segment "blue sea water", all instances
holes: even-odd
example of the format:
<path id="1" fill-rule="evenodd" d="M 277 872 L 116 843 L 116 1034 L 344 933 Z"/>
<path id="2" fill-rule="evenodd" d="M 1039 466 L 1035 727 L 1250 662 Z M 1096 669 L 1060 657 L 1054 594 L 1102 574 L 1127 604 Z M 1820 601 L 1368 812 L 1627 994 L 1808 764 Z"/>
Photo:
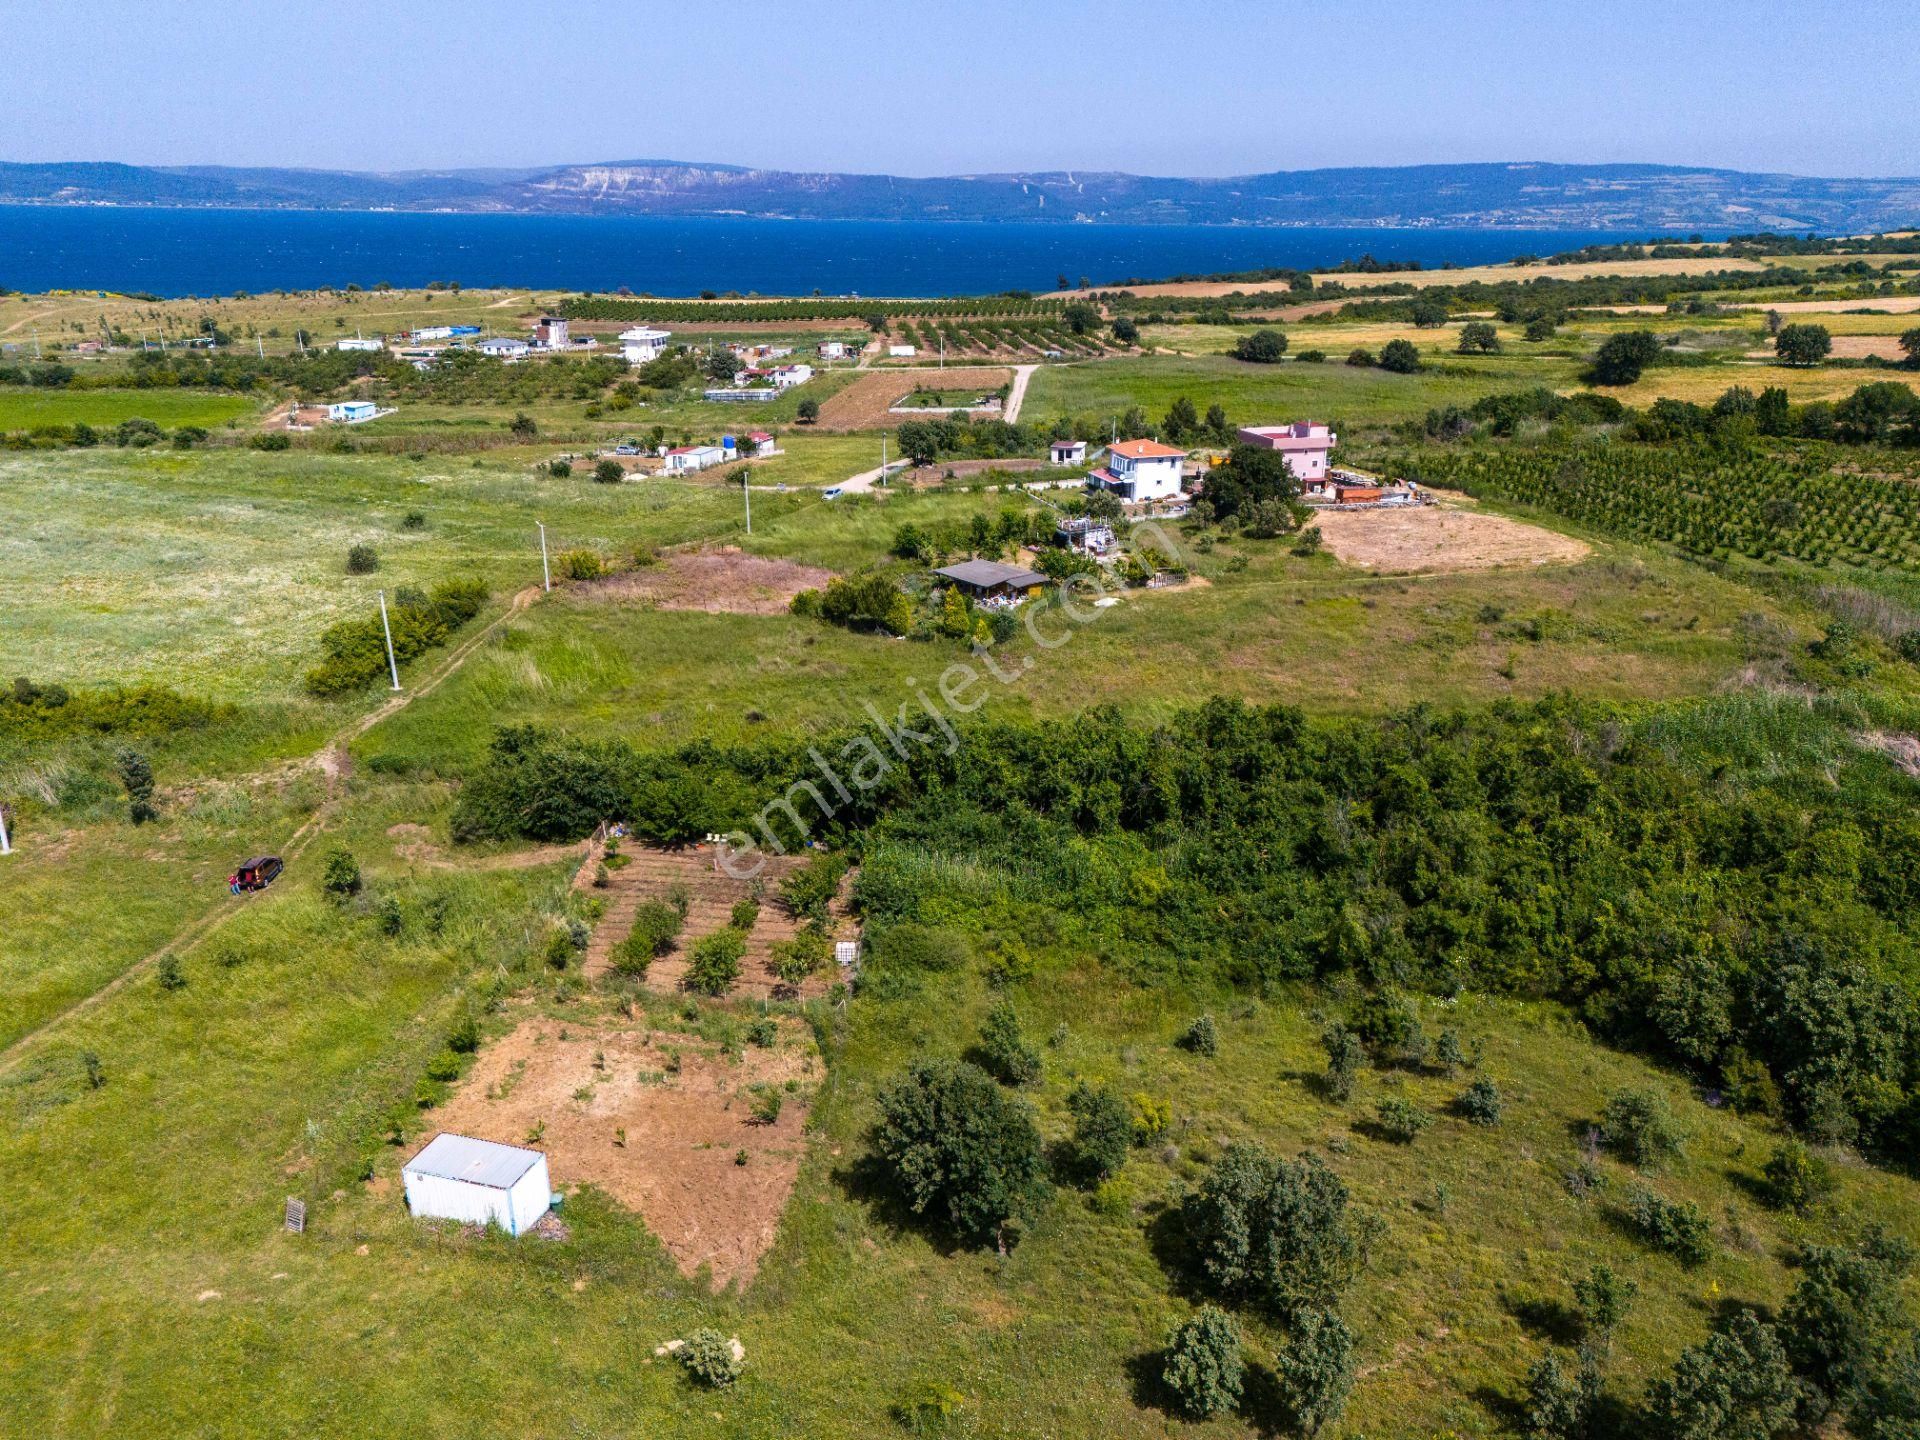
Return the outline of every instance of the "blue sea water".
<path id="1" fill-rule="evenodd" d="M 663 296 L 684 296 L 706 289 L 785 294 L 941 295 L 1052 289 L 1060 275 L 1106 283 L 1124 278 L 1336 263 L 1368 253 L 1385 260 L 1472 264 L 1647 236 L 1623 232 L 1413 228 L 1281 228 L 942 222 L 890 222 L 29 206 L 0 206 L 0 285 L 24 291 L 97 288 L 181 296 L 386 282 L 406 287 L 443 279 L 468 284 L 608 291 L 622 286 Z"/>

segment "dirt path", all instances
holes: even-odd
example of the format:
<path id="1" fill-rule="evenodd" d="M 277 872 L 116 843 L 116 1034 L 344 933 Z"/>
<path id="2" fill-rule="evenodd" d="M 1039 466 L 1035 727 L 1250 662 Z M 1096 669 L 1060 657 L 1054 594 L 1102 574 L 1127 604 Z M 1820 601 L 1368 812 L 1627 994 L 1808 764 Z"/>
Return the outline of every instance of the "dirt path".
<path id="1" fill-rule="evenodd" d="M 842 482 L 838 488 L 845 494 L 853 494 L 870 492 L 877 481 L 885 474 L 892 474 L 909 467 L 910 462 L 906 460 L 895 460 L 888 462 L 884 468 L 879 467 L 859 473 Z"/>
<path id="2" fill-rule="evenodd" d="M 322 828 L 337 798 L 338 783 L 346 774 L 345 746 L 422 695 L 428 695 L 457 671 L 485 640 L 528 607 L 541 592 L 538 587 L 529 587 L 516 594 L 502 613 L 448 652 L 424 682 L 387 700 L 382 706 L 344 727 L 301 764 L 319 770 L 327 780 L 327 798 L 287 839 L 278 852 L 288 863 L 297 858 Z M 0 1050 L 0 1074 L 14 1066 L 35 1044 L 69 1020 L 86 1013 L 113 996 L 167 955 L 178 953 L 201 940 L 238 913 L 246 897 L 228 895 L 191 920 L 162 945 L 138 959 L 97 990 L 80 999 Z"/>
<path id="3" fill-rule="evenodd" d="M 1004 421 L 1009 425 L 1018 423 L 1031 378 L 1038 368 L 1038 364 L 1023 364 L 1015 367 L 1015 372 L 1003 413 Z"/>

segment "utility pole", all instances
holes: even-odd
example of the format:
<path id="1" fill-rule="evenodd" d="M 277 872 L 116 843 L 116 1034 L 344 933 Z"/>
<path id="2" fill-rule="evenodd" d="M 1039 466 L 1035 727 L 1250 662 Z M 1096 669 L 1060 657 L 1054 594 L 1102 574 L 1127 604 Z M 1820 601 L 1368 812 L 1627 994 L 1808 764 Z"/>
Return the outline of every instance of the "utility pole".
<path id="1" fill-rule="evenodd" d="M 4 804 L 0 804 L 0 856 L 7 856 L 13 853 L 8 834 L 6 820 L 7 808 Z"/>
<path id="2" fill-rule="evenodd" d="M 879 483 L 884 487 L 887 483 L 887 436 L 883 430 L 882 439 L 882 464 L 880 468 Z"/>
<path id="3" fill-rule="evenodd" d="M 401 689 L 397 671 L 397 662 L 393 647 L 387 609 L 384 597 L 384 589 L 378 593 L 386 646 L 389 659 L 393 690 L 397 692 Z"/>
<path id="4" fill-rule="evenodd" d="M 257 353 L 259 358 L 264 361 L 264 344 L 263 337 L 256 335 Z"/>
<path id="5" fill-rule="evenodd" d="M 543 589 L 550 592 L 551 588 L 550 572 L 548 562 L 548 556 L 544 524 L 536 521 L 539 532 L 543 571 Z"/>
<path id="6" fill-rule="evenodd" d="M 750 537 L 752 533 L 751 516 L 751 508 L 749 480 L 749 470 L 743 468 L 741 477 L 745 507 L 746 533 Z"/>

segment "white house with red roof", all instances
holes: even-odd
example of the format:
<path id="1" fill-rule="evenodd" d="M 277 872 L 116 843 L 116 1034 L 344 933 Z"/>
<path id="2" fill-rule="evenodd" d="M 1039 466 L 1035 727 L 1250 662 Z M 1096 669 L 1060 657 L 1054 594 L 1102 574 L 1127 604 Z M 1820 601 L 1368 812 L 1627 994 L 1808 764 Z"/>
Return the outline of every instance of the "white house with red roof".
<path id="1" fill-rule="evenodd" d="M 755 458 L 773 455 L 777 448 L 774 436 L 767 431 L 753 431 L 746 436 L 747 449 Z"/>
<path id="2" fill-rule="evenodd" d="M 1329 426 L 1303 420 L 1289 425 L 1245 427 L 1238 429 L 1239 443 L 1281 452 L 1289 468 L 1302 484 L 1325 482 L 1329 473 L 1329 455 L 1339 439 Z"/>
<path id="3" fill-rule="evenodd" d="M 1087 479 L 1088 488 L 1103 488 L 1125 501 L 1138 503 L 1172 498 L 1181 494 L 1181 482 L 1185 450 L 1146 439 L 1113 443 L 1108 447 L 1106 465 L 1089 473 Z"/>

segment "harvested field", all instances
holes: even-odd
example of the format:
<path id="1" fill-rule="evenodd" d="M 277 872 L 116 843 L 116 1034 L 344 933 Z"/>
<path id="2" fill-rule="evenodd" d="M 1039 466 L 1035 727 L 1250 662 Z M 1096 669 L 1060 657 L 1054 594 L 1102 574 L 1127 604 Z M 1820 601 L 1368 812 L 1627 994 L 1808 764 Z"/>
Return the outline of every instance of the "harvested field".
<path id="1" fill-rule="evenodd" d="M 1860 359 L 1875 357 L 1895 361 L 1903 360 L 1905 354 L 1896 335 L 1836 334 L 1831 337 L 1831 357 L 1835 359 Z M 1748 358 L 1771 361 L 1776 353 L 1770 348 L 1747 351 Z"/>
<path id="2" fill-rule="evenodd" d="M 921 384 L 936 384 L 943 390 L 977 389 L 984 392 L 1012 383 L 1013 371 L 1004 367 L 950 368 L 937 370 L 921 367 L 869 371 L 822 402 L 819 429 L 867 429 L 897 426 L 906 417 L 892 412 L 892 407 Z"/>
<path id="3" fill-rule="evenodd" d="M 1328 550 L 1344 563 L 1386 572 L 1445 572 L 1575 562 L 1588 554 L 1591 548 L 1580 541 L 1506 517 L 1442 505 L 1323 512 L 1316 521 Z"/>
<path id="4" fill-rule="evenodd" d="M 813 1087 L 824 1073 L 809 1032 L 797 1022 L 783 1020 L 773 1048 L 745 1046 L 734 1061 L 689 1032 L 649 1029 L 644 1022 L 587 1023 L 526 1018 L 507 1037 L 485 1046 L 455 1094 L 434 1114 L 441 1129 L 517 1145 L 535 1143 L 546 1153 L 555 1185 L 591 1185 L 640 1214 L 685 1275 L 707 1267 L 713 1288 L 749 1283 L 773 1241 L 805 1151 L 804 1125 Z M 770 1123 L 756 1123 L 751 1111 L 757 1094 L 781 1094 L 780 1114 Z"/>
<path id="5" fill-rule="evenodd" d="M 1857 300 L 1803 300 L 1731 304 L 1729 308 L 1764 312 L 1770 309 L 1785 314 L 1820 313 L 1853 313 L 1878 311 L 1901 314 L 1920 312 L 1920 296 L 1889 296 Z"/>
<path id="6" fill-rule="evenodd" d="M 713 848 L 702 846 L 673 851 L 628 844 L 623 851 L 627 865 L 610 870 L 607 887 L 593 892 L 607 898 L 607 907 L 592 936 L 582 966 L 589 979 L 609 970 L 615 948 L 631 932 L 638 907 L 645 900 L 666 899 L 675 886 L 684 887 L 690 899 L 683 930 L 673 949 L 652 962 L 644 981 L 649 989 L 667 994 L 680 991 L 694 942 L 728 926 L 733 905 L 762 891 L 759 916 L 748 938 L 733 996 L 753 999 L 818 997 L 839 978 L 832 964 L 793 987 L 784 986 L 772 968 L 774 944 L 794 938 L 800 927 L 778 902 L 778 882 L 806 863 L 803 856 L 765 856 L 766 867 L 755 880 L 737 880 L 716 867 Z M 860 931 L 847 910 L 852 881 L 849 875 L 830 911 L 835 940 L 857 940 Z M 591 887 L 597 856 L 582 867 L 576 885 Z"/>
<path id="7" fill-rule="evenodd" d="M 804 590 L 821 588 L 834 577 L 831 571 L 786 560 L 749 555 L 733 546 L 675 553 L 663 555 L 657 564 L 621 573 L 595 585 L 594 590 L 612 597 L 647 600 L 659 609 L 723 613 L 770 615 L 784 613 L 794 596 Z"/>

